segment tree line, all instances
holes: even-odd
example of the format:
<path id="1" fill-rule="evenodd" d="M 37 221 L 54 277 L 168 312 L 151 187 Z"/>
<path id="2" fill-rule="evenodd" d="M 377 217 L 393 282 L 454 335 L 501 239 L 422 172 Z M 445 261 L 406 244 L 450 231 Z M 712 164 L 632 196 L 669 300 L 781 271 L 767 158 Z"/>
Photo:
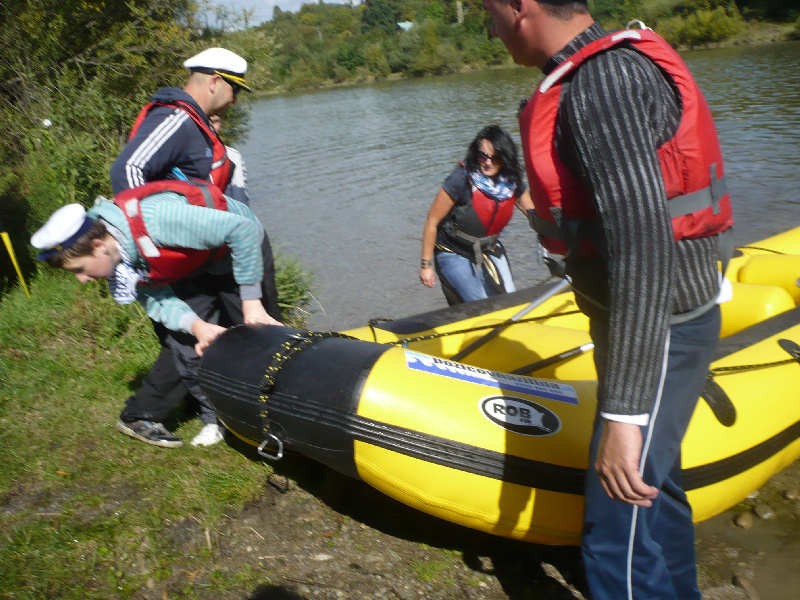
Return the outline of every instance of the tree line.
<path id="1" fill-rule="evenodd" d="M 269 64 L 269 81 L 276 89 L 300 89 L 346 82 L 360 82 L 390 78 L 435 75 L 510 63 L 509 54 L 500 41 L 490 37 L 488 15 L 478 0 L 365 0 L 360 5 L 323 4 L 306 4 L 295 14 L 275 8 L 272 20 L 257 27 L 274 42 L 274 51 Z M 655 29 L 675 46 L 691 47 L 724 41 L 737 35 L 744 28 L 746 19 L 792 20 L 800 15 L 795 0 L 681 0 L 662 2 L 642 0 L 594 0 L 590 5 L 593 15 L 609 28 L 623 28 L 631 19 L 640 19 Z"/>
<path id="2" fill-rule="evenodd" d="M 0 6 L 5 17 L 4 42 L 0 49 L 0 126 L 5 135 L 0 148 L 0 227 L 9 232 L 27 273 L 33 270 L 32 258 L 25 250 L 30 232 L 57 207 L 71 201 L 90 205 L 96 196 L 110 194 L 109 166 L 126 140 L 133 118 L 157 87 L 184 84 L 183 59 L 209 46 L 224 46 L 244 56 L 250 65 L 246 79 L 258 93 L 403 77 L 419 77 L 512 63 L 504 45 L 490 35 L 488 17 L 479 0 L 364 0 L 360 5 L 309 3 L 295 13 L 275 9 L 271 21 L 253 25 L 251 11 L 233 12 L 201 0 L 0 0 Z M 608 27 L 618 28 L 639 17 L 674 44 L 691 45 L 722 41 L 737 34 L 747 20 L 767 19 L 789 21 L 799 18 L 795 0 L 589 0 L 594 15 Z M 247 130 L 247 111 L 237 104 L 225 127 L 226 141 L 233 141 Z M 0 250 L 0 295 L 17 280 L 8 255 Z"/>

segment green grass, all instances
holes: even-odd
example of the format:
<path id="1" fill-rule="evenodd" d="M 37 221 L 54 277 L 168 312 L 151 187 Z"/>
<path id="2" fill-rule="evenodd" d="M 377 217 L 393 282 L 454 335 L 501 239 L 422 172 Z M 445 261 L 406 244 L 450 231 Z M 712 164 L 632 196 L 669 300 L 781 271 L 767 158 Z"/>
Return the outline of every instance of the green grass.
<path id="1" fill-rule="evenodd" d="M 436 553 L 440 556 L 437 558 L 412 558 L 409 564 L 409 570 L 418 581 L 425 583 L 436 582 L 440 585 L 449 587 L 455 584 L 451 574 L 454 569 L 454 564 L 461 559 L 460 553 L 455 551 L 444 549 Z M 428 548 L 425 544 L 419 544 L 423 550 Z"/>
<path id="2" fill-rule="evenodd" d="M 202 590 L 254 589 L 258 576 L 246 569 L 236 573 L 215 572 L 211 550 L 203 544 L 193 554 L 176 556 L 175 537 L 167 534 L 189 519 L 213 532 L 222 528 L 225 519 L 260 494 L 271 467 L 252 461 L 224 443 L 200 450 L 189 446 L 167 450 L 135 442 L 113 429 L 124 402 L 147 372 L 158 350 L 149 321 L 139 305 L 120 307 L 109 298 L 105 284 L 80 285 L 68 274 L 43 269 L 31 283 L 31 300 L 20 290 L 14 290 L 0 300 L 0 428 L 3 432 L 0 463 L 0 598 L 35 599 L 47 598 L 82 599 L 134 598 L 141 589 L 160 589 L 177 568 L 191 572 L 202 569 L 214 575 L 199 584 L 187 578 L 182 597 L 193 598 Z M 197 418 L 182 418 L 179 413 L 176 433 L 189 439 L 202 427 Z"/>

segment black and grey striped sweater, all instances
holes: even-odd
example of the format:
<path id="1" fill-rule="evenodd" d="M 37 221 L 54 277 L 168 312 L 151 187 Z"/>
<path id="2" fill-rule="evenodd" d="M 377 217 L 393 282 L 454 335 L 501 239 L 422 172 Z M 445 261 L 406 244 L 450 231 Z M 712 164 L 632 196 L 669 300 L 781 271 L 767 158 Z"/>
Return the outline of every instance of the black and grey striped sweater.
<path id="1" fill-rule="evenodd" d="M 682 113 L 673 85 L 653 62 L 628 47 L 618 47 L 590 59 L 577 70 L 563 93 L 557 119 L 556 144 L 560 157 L 572 171 L 582 177 L 595 201 L 606 239 L 607 262 L 600 259 L 568 261 L 568 271 L 578 292 L 580 307 L 592 317 L 609 320 L 608 375 L 598 384 L 599 411 L 622 415 L 637 415 L 650 412 L 660 374 L 670 314 L 686 312 L 709 301 L 718 294 L 717 237 L 674 242 L 656 149 L 674 135 Z M 547 74 L 578 49 L 608 33 L 596 23 L 549 60 L 544 70 Z M 580 293 L 608 308 L 602 311 Z"/>

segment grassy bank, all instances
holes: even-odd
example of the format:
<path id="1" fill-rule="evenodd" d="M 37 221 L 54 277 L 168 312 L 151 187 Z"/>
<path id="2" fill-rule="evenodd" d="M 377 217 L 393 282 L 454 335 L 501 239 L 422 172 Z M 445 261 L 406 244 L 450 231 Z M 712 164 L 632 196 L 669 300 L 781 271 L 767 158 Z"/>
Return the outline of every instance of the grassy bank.
<path id="1" fill-rule="evenodd" d="M 141 307 L 119 307 L 109 297 L 105 284 L 78 285 L 72 276 L 47 270 L 30 282 L 32 296 L 29 300 L 21 290 L 11 291 L 0 303 L 0 426 L 4 433 L 0 455 L 0 597 L 33 599 L 54 598 L 104 599 L 133 597 L 135 590 L 148 589 L 177 570 L 212 572 L 213 576 L 197 582 L 207 592 L 254 588 L 247 571 L 216 574 L 213 563 L 214 533 L 222 522 L 261 492 L 270 467 L 249 459 L 225 444 L 199 449 L 189 446 L 169 451 L 133 441 L 113 429 L 124 400 L 138 385 L 158 351 L 149 322 Z M 205 529 L 208 542 L 191 555 L 176 555 L 166 533 L 188 519 Z M 176 421 L 167 424 L 182 437 L 191 439 L 202 426 L 189 410 L 174 412 Z M 192 579 L 184 577 L 184 598 L 198 597 Z"/>

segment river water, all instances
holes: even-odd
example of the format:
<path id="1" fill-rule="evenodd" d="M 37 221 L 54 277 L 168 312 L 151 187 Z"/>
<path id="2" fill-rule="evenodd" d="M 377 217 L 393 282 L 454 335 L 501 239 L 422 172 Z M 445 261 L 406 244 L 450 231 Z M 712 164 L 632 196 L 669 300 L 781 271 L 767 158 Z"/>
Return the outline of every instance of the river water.
<path id="1" fill-rule="evenodd" d="M 422 225 L 433 197 L 478 130 L 487 123 L 498 123 L 519 139 L 515 115 L 520 100 L 529 96 L 540 76 L 537 69 L 512 68 L 260 99 L 252 103 L 250 136 L 241 149 L 246 161 L 252 207 L 267 227 L 274 245 L 297 257 L 314 274 L 316 302 L 308 324 L 313 329 L 342 329 L 363 325 L 371 317 L 397 318 L 446 306 L 440 287 L 427 289 L 417 281 Z M 683 53 L 714 113 L 724 155 L 735 212 L 737 243 L 749 243 L 800 223 L 800 41 L 691 52 Z M 547 274 L 537 261 L 533 234 L 518 212 L 503 235 L 518 288 L 527 287 Z"/>

